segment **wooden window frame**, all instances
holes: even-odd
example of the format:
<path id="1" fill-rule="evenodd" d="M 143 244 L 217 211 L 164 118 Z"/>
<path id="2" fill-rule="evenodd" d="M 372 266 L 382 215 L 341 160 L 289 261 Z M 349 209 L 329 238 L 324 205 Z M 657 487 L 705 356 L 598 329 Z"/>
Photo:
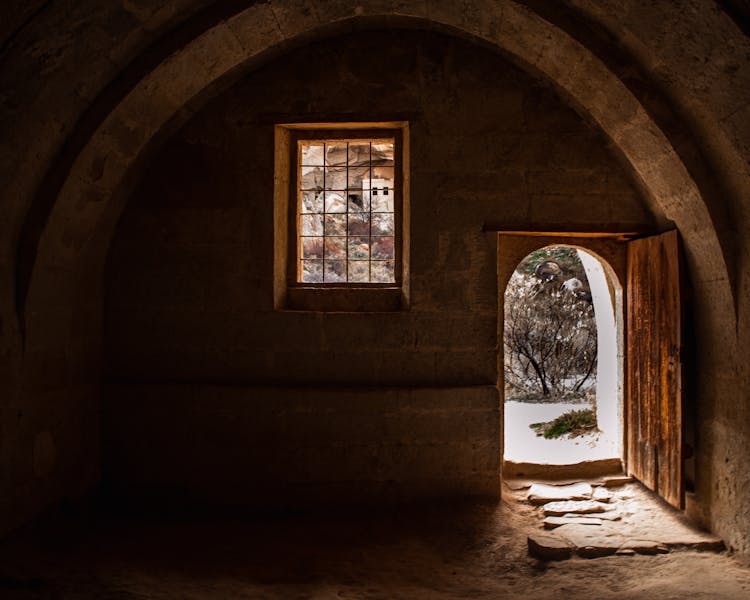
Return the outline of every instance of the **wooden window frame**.
<path id="1" fill-rule="evenodd" d="M 280 124 L 275 127 L 274 226 L 275 234 L 274 304 L 278 310 L 306 310 L 336 312 L 378 312 L 403 310 L 408 307 L 408 233 L 409 229 L 408 202 L 408 124 L 404 122 L 380 122 L 376 123 L 306 123 Z M 394 283 L 344 282 L 307 283 L 297 281 L 299 253 L 299 194 L 297 188 L 299 168 L 298 142 L 308 140 L 343 140 L 348 139 L 372 140 L 394 139 Z"/>

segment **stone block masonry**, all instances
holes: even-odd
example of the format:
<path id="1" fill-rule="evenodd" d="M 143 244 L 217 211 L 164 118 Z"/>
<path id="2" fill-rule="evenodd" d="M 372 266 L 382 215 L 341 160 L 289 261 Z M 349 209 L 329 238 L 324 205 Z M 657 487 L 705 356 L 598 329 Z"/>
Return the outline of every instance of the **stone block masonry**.
<path id="1" fill-rule="evenodd" d="M 310 45 L 246 76 L 196 114 L 157 152 L 138 184 L 117 227 L 104 276 L 106 376 L 112 383 L 103 399 L 106 418 L 104 472 L 110 487 L 147 494 L 183 492 L 197 501 L 244 504 L 359 501 L 467 496 L 498 497 L 500 439 L 497 389 L 497 289 L 496 240 L 481 230 L 487 220 L 532 228 L 533 220 L 583 227 L 606 224 L 611 205 L 626 204 L 632 226 L 657 223 L 600 136 L 551 92 L 498 56 L 436 32 L 384 32 L 345 35 Z M 273 126 L 295 120 L 301 113 L 325 121 L 363 121 L 409 115 L 411 227 L 403 236 L 411 251 L 409 310 L 350 313 L 274 310 Z M 539 171 L 556 174 L 551 185 L 541 185 Z"/>
<path id="2" fill-rule="evenodd" d="M 104 392 L 105 487 L 123 501 L 188 504 L 271 509 L 367 505 L 439 498 L 497 499 L 499 492 L 499 405 L 496 387 L 363 389 L 192 385 L 109 385 Z"/>

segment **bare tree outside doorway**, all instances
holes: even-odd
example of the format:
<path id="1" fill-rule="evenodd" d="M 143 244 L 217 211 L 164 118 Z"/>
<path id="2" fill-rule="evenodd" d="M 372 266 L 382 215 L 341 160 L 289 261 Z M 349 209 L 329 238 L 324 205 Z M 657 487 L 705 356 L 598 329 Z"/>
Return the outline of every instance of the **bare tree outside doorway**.
<path id="1" fill-rule="evenodd" d="M 521 262 L 509 281 L 505 294 L 505 330 L 504 334 L 505 356 L 505 399 L 530 402 L 589 401 L 593 404 L 595 400 L 597 353 L 597 334 L 591 295 L 584 268 L 575 248 L 556 246 L 541 249 L 532 253 Z"/>

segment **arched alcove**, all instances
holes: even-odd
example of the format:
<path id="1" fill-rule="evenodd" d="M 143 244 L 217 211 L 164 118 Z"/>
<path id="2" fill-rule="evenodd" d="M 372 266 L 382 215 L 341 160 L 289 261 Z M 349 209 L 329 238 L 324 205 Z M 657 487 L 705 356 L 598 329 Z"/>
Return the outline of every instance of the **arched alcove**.
<path id="1" fill-rule="evenodd" d="M 147 149 L 239 73 L 255 66 L 270 49 L 323 35 L 385 14 L 365 7 L 351 8 L 352 12 L 341 14 L 338 8 L 328 14 L 322 5 L 315 18 L 279 2 L 253 6 L 204 33 L 146 75 L 103 122 L 72 166 L 40 241 L 28 298 L 28 315 L 34 315 L 35 289 L 44 290 L 53 283 L 44 283 L 39 277 L 56 277 L 60 268 L 76 270 L 75 264 L 101 267 L 103 256 L 127 195 L 126 187 Z M 484 20 L 469 22 L 462 11 L 430 14 L 415 7 L 398 14 L 409 26 L 423 27 L 430 23 L 497 48 L 553 84 L 573 105 L 602 129 L 633 169 L 633 174 L 645 188 L 647 200 L 676 223 L 684 237 L 689 260 L 698 281 L 710 281 L 714 296 L 721 285 L 724 314 L 734 313 L 731 291 L 721 248 L 699 191 L 664 135 L 625 86 L 580 44 L 531 12 L 509 1 L 486 7 Z M 257 25 L 275 20 L 294 25 L 289 29 L 268 32 Z M 97 277 L 80 274 L 74 281 L 97 281 Z"/>

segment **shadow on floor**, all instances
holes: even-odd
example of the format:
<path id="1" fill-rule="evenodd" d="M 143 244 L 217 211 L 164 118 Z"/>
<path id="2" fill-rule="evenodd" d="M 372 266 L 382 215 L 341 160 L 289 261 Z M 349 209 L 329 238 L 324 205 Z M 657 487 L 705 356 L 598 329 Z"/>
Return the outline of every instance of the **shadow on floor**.
<path id="1" fill-rule="evenodd" d="M 399 510 L 297 515 L 270 515 L 256 519 L 136 514 L 125 515 L 95 508 L 49 518 L 17 532 L 0 544 L 0 595 L 3 599 L 70 598 L 124 599 L 165 598 L 195 599 L 202 598 L 363 598 L 372 599 L 499 598 L 531 594 L 537 599 L 565 597 L 564 589 L 578 598 L 651 598 L 684 596 L 694 598 L 731 599 L 749 596 L 750 572 L 725 555 L 690 552 L 677 552 L 660 556 L 615 557 L 548 564 L 528 557 L 526 539 L 528 533 L 540 527 L 535 514 L 505 500 L 499 504 L 424 507 Z"/>

